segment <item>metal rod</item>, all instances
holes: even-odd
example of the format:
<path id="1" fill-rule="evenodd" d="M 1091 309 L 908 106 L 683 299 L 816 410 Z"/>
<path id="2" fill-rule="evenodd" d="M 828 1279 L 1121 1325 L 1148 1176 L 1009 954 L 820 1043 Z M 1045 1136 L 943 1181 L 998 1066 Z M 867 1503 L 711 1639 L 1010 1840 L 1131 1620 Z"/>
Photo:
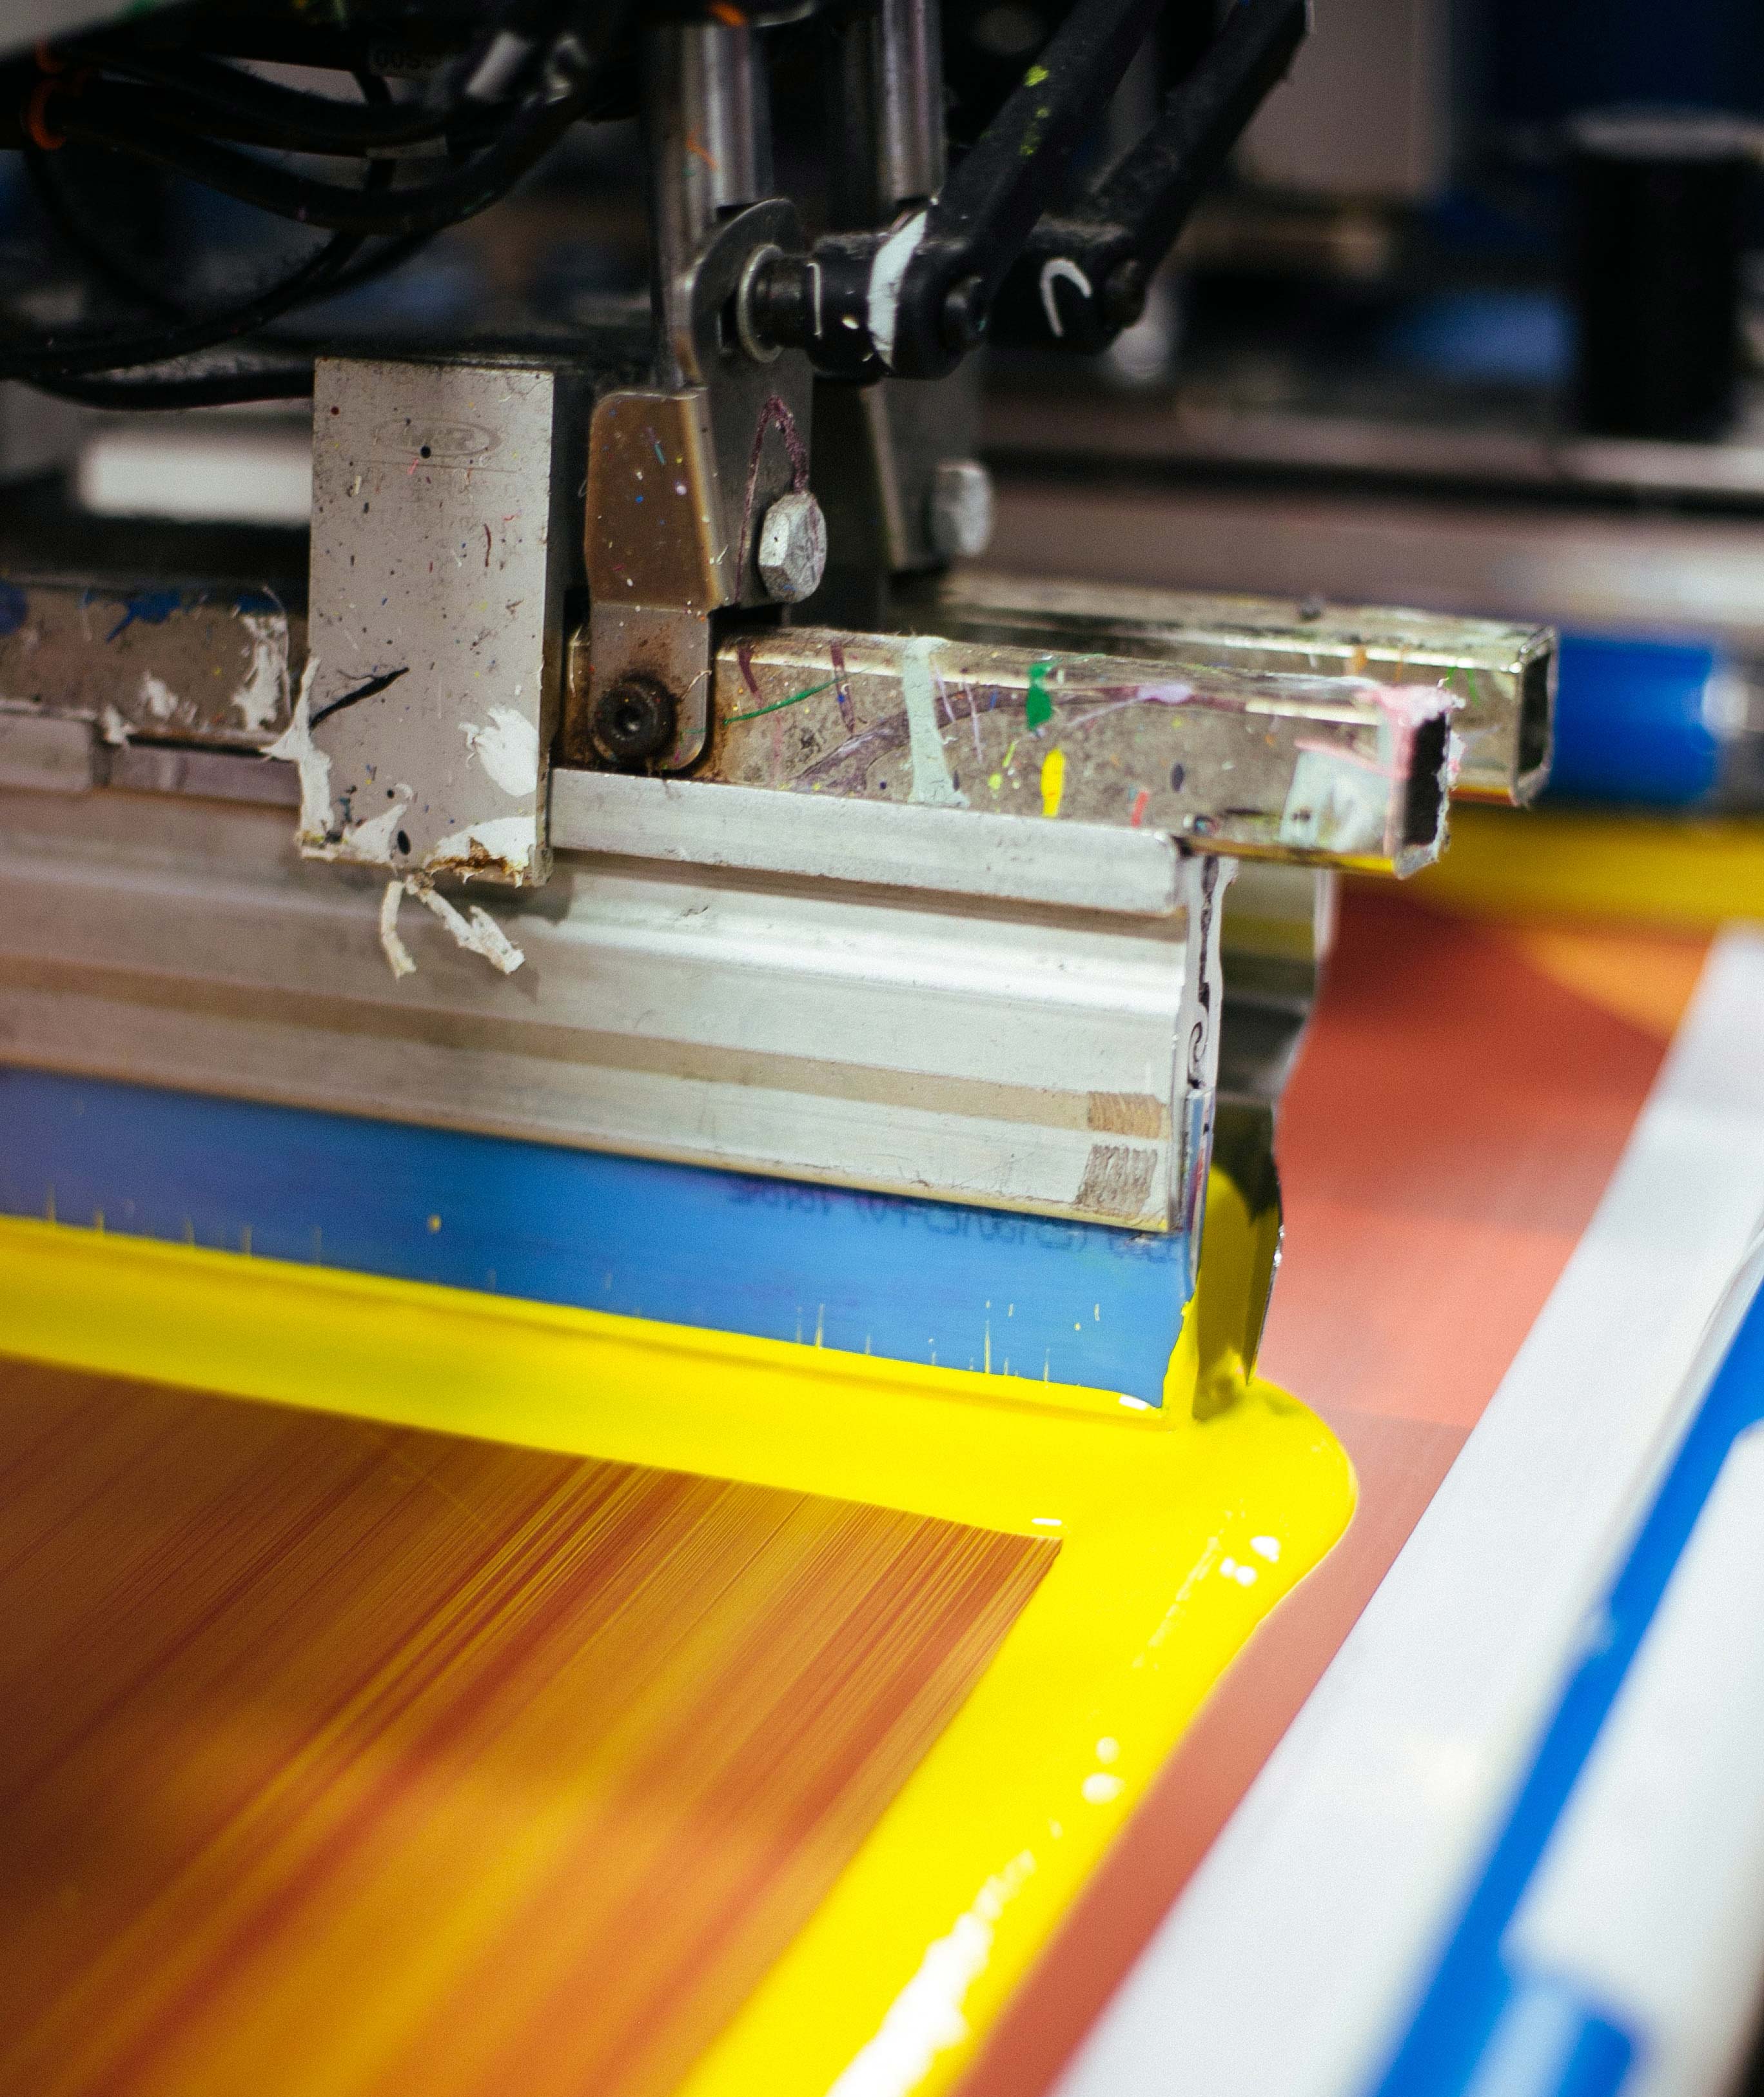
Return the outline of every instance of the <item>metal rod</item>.
<path id="1" fill-rule="evenodd" d="M 694 264 L 721 216 L 769 195 L 772 186 L 772 142 L 768 87 L 759 41 L 746 26 L 703 21 L 666 24 L 650 32 L 645 45 L 645 85 L 654 286 L 662 383 L 676 387 L 683 382 L 673 344 Z"/>
<path id="2" fill-rule="evenodd" d="M 1442 685 L 1459 703 L 1452 725 L 1463 751 L 1453 797 L 1525 806 L 1536 798 L 1549 775 L 1558 639 L 1553 629 L 1416 611 L 1022 577 L 956 569 L 913 601 L 913 619 L 948 635 L 1030 646 L 1096 650 L 1173 663 L 1361 676 L 1388 685 Z"/>
<path id="3" fill-rule="evenodd" d="M 834 152 L 831 169 L 834 222 L 843 230 L 873 230 L 888 225 L 906 207 L 927 203 L 941 189 L 946 170 L 941 38 L 938 0 L 875 0 L 875 5 L 850 15 L 838 28 L 829 81 L 833 136 L 850 143 L 850 151 Z"/>
<path id="4" fill-rule="evenodd" d="M 725 645 L 716 659 L 712 756 L 699 778 L 859 801 L 886 801 L 1155 830 L 1194 851 L 1408 873 L 1434 860 L 1443 846 L 1451 695 L 1436 686 L 1391 687 L 1365 676 L 1282 675 L 941 639 L 799 628 L 744 637 Z"/>

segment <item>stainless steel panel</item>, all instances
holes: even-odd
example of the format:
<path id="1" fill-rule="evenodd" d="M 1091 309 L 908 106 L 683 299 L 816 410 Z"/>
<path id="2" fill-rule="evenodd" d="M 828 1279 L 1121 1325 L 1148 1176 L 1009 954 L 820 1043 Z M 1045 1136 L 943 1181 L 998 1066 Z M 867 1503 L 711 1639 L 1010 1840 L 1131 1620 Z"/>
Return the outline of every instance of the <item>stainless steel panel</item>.
<path id="1" fill-rule="evenodd" d="M 309 682 L 282 753 L 300 763 L 303 786 L 301 847 L 311 856 L 379 866 L 405 875 L 472 874 L 516 885 L 543 882 L 547 873 L 546 776 L 558 701 L 567 536 L 558 532 L 554 493 L 579 485 L 581 468 L 562 456 L 562 386 L 548 370 L 521 366 L 320 360 L 316 399 Z"/>

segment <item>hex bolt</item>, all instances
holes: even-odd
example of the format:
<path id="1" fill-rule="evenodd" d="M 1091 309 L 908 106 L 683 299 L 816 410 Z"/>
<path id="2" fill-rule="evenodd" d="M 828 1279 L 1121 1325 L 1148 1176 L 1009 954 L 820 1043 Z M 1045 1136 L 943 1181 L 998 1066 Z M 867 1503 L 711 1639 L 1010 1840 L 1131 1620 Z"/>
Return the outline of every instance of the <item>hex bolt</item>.
<path id="1" fill-rule="evenodd" d="M 676 724 L 676 703 L 673 694 L 654 678 L 633 672 L 610 686 L 594 703 L 592 718 L 592 738 L 602 753 L 615 762 L 629 764 L 644 762 L 658 756 L 673 741 Z"/>
<path id="2" fill-rule="evenodd" d="M 775 500 L 765 513 L 759 535 L 757 562 L 760 577 L 768 595 L 776 602 L 797 602 L 812 595 L 822 580 L 828 554 L 825 517 L 814 496 L 807 490 L 794 490 Z"/>
<path id="3" fill-rule="evenodd" d="M 936 467 L 929 499 L 928 530 L 932 545 L 943 558 L 974 558 L 986 552 L 993 531 L 995 508 L 992 484 L 987 467 L 974 459 L 940 461 Z"/>

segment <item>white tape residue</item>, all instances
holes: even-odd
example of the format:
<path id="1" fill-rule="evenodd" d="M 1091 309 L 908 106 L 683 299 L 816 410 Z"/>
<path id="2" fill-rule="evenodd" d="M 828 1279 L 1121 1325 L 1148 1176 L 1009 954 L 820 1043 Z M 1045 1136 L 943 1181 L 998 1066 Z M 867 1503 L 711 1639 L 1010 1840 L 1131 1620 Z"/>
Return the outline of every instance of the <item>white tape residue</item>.
<path id="1" fill-rule="evenodd" d="M 505 975 L 512 974 L 524 962 L 524 954 L 506 936 L 482 906 L 471 905 L 469 916 L 462 916 L 449 901 L 426 884 L 412 877 L 405 884 L 409 892 L 440 921 L 462 950 L 480 956 Z"/>
<path id="2" fill-rule="evenodd" d="M 882 364 L 891 366 L 896 327 L 900 291 L 904 274 L 925 235 L 928 214 L 922 210 L 903 223 L 882 243 L 873 257 L 869 285 L 867 313 L 869 335 Z"/>
<path id="3" fill-rule="evenodd" d="M 288 649 L 287 621 L 281 614 L 239 614 L 240 619 L 252 640 L 252 658 L 244 681 L 233 696 L 231 705 L 239 711 L 243 729 L 254 733 L 270 725 L 287 701 L 288 682 Z"/>
<path id="4" fill-rule="evenodd" d="M 504 975 L 511 974 L 524 963 L 524 953 L 510 940 L 486 911 L 475 904 L 466 916 L 418 876 L 392 880 L 382 895 L 378 924 L 379 943 L 395 980 L 416 973 L 417 965 L 396 929 L 400 907 L 405 895 L 411 895 L 436 917 L 462 950 L 481 957 Z"/>
<path id="5" fill-rule="evenodd" d="M 943 643 L 933 635 L 911 637 L 903 643 L 900 661 L 901 688 L 908 720 L 913 781 L 910 799 L 918 804 L 967 807 L 967 798 L 956 789 L 951 774 L 937 718 L 937 691 L 932 659 Z"/>
<path id="6" fill-rule="evenodd" d="M 950 1932 L 928 1946 L 916 1972 L 891 2003 L 879 2029 L 831 2086 L 826 2097 L 903 2097 L 921 2083 L 939 2053 L 961 2043 L 970 2034 L 963 2008 L 967 1992 L 990 1962 L 996 1924 L 1005 1908 L 1035 1870 L 1034 1853 L 1025 1850 L 986 1881 L 970 1907 L 957 1918 Z"/>
<path id="7" fill-rule="evenodd" d="M 1342 753 L 1304 748 L 1298 752 L 1277 834 L 1282 844 L 1347 854 L 1377 852 L 1382 849 L 1391 782 L 1376 764 Z"/>
<path id="8" fill-rule="evenodd" d="M 492 781 L 512 797 L 531 799 L 538 792 L 540 751 L 536 725 L 519 710 L 504 706 L 492 707 L 488 725 L 461 722 L 468 751 L 475 755 Z"/>
<path id="9" fill-rule="evenodd" d="M 388 883 L 382 898 L 379 917 L 379 935 L 380 944 L 395 979 L 414 974 L 416 965 L 396 930 L 399 907 L 406 891 L 406 881 L 396 879 Z"/>
<path id="10" fill-rule="evenodd" d="M 299 768 L 301 790 L 301 805 L 297 837 L 302 849 L 323 848 L 330 820 L 330 757 L 315 746 L 311 732 L 311 694 L 318 666 L 316 655 L 309 655 L 303 672 L 291 724 L 282 737 L 263 750 L 265 759 L 293 763 Z"/>

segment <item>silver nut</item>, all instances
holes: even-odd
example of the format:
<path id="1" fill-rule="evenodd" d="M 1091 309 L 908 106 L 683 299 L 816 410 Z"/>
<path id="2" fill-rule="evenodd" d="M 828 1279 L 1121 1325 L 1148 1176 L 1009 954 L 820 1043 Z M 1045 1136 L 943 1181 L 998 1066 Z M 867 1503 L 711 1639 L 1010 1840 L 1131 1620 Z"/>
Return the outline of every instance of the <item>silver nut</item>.
<path id="1" fill-rule="evenodd" d="M 934 549 L 943 558 L 973 558 L 984 553 L 991 541 L 994 521 L 994 496 L 990 475 L 984 466 L 974 460 L 943 461 L 936 466 L 930 500 L 929 533 Z"/>
<path id="2" fill-rule="evenodd" d="M 812 595 L 821 581 L 827 558 L 827 536 L 824 514 L 812 493 L 798 489 L 777 498 L 766 511 L 760 530 L 757 559 L 760 577 L 770 598 L 781 602 L 797 602 Z"/>

